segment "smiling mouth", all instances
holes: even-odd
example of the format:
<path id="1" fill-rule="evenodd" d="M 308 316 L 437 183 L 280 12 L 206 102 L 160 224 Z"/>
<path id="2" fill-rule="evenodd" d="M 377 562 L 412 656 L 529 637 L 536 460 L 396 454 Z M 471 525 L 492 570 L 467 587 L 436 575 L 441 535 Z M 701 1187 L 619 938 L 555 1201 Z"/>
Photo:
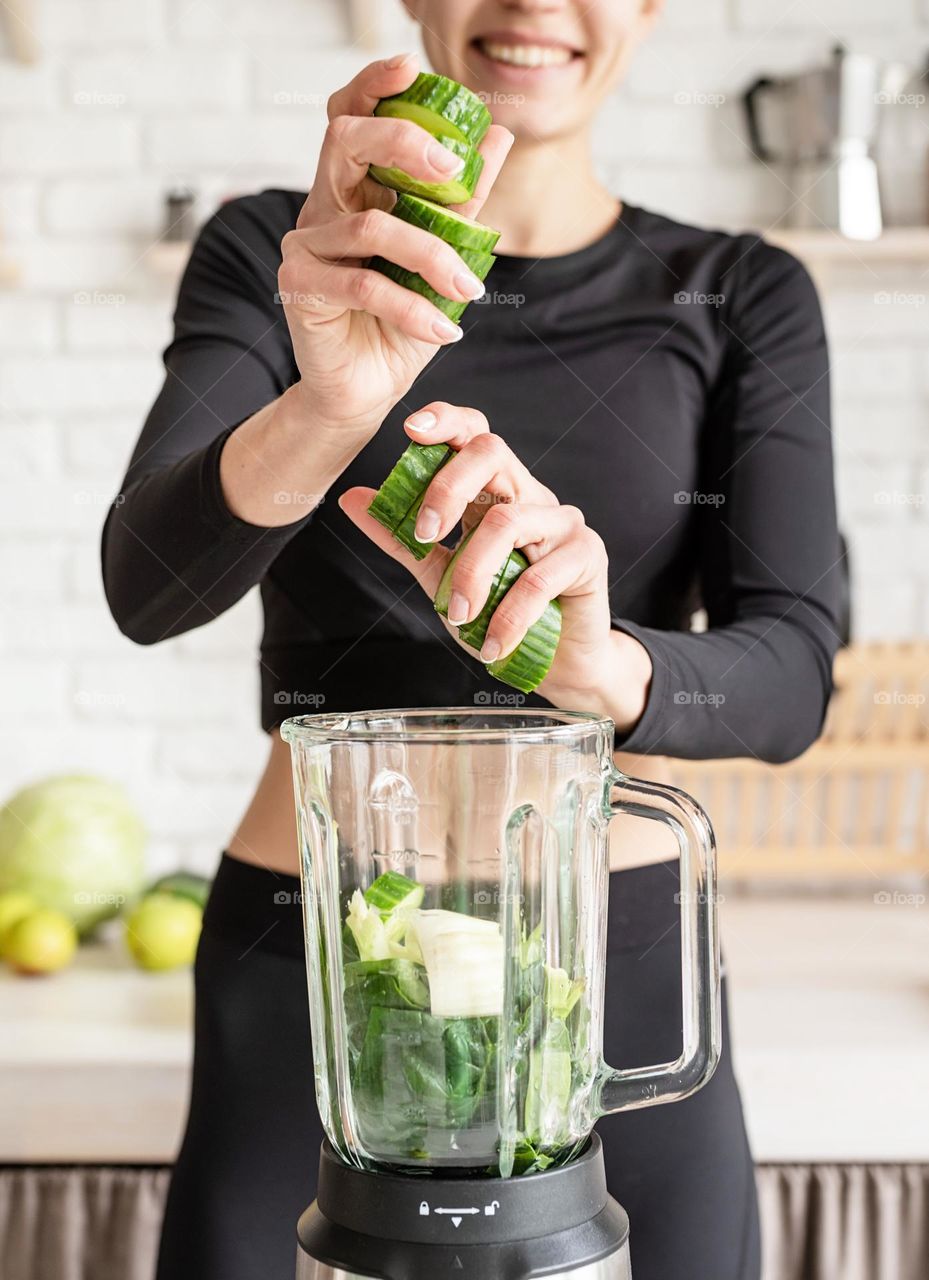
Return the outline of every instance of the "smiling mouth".
<path id="1" fill-rule="evenodd" d="M 472 43 L 486 58 L 509 66 L 530 69 L 566 66 L 577 58 L 583 56 L 580 52 L 560 44 L 535 44 L 528 41 L 507 41 L 488 38 L 478 38 Z"/>

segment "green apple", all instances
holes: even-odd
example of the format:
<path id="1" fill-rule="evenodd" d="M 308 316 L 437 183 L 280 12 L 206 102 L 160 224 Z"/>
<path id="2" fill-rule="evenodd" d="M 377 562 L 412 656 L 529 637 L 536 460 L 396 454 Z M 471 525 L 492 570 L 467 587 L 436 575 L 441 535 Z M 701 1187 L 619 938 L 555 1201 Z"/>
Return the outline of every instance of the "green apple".
<path id="1" fill-rule="evenodd" d="M 0 893 L 0 948 L 2 948 L 3 939 L 7 932 L 21 919 L 37 910 L 39 905 L 32 896 L 24 892 L 15 890 Z"/>
<path id="2" fill-rule="evenodd" d="M 77 932 L 71 920 L 61 912 L 48 909 L 35 910 L 21 918 L 6 931 L 3 944 L 3 955 L 18 972 L 31 975 L 52 973 L 66 966 L 74 955 L 78 942 Z"/>
<path id="3" fill-rule="evenodd" d="M 188 899 L 164 893 L 153 893 L 142 899 L 126 920 L 126 939 L 127 945 L 136 962 L 143 968 L 152 971 L 167 970 L 192 963 L 195 955 L 202 922 L 202 911 Z"/>

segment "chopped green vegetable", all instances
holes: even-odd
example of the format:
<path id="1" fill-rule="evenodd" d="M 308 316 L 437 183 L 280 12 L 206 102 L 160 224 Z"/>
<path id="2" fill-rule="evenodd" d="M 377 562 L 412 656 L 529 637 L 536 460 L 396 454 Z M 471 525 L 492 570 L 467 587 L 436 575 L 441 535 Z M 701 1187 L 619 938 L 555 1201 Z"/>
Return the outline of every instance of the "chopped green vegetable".
<path id="1" fill-rule="evenodd" d="M 371 1154 L 385 1160 L 450 1163 L 484 1158 L 498 1135 L 497 1046 L 505 995 L 503 939 L 498 922 L 450 909 L 423 909 L 424 886 L 396 872 L 387 872 L 349 898 L 343 934 L 344 1002 L 352 1093 L 360 1141 Z M 584 982 L 545 962 L 545 941 L 541 924 L 522 935 L 512 1013 L 517 1022 L 514 1049 L 518 1128 L 512 1173 L 534 1173 L 573 1157 L 580 1139 L 573 1129 L 572 1100 L 577 1089 L 585 1087 L 584 1049 L 577 1032 L 582 1023 Z M 450 900 L 444 885 L 438 900 Z"/>

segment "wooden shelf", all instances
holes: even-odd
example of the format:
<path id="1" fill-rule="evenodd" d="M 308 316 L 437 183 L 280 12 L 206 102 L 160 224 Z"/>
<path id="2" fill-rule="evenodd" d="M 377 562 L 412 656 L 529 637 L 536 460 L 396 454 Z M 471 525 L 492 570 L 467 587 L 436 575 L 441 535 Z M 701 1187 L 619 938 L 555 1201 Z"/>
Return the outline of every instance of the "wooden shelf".
<path id="1" fill-rule="evenodd" d="M 770 229 L 765 234 L 766 239 L 788 250 L 805 261 L 824 264 L 839 263 L 847 265 L 877 263 L 929 262 L 929 227 L 890 227 L 880 237 L 872 241 L 851 240 L 834 231 L 827 229 L 795 230 L 785 229 Z"/>

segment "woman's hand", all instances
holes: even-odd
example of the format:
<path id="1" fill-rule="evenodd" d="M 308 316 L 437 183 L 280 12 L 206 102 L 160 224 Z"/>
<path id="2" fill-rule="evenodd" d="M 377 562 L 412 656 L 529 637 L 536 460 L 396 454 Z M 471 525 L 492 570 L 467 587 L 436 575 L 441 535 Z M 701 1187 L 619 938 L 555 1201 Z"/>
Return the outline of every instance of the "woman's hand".
<path id="1" fill-rule="evenodd" d="M 519 548 L 530 562 L 493 614 L 480 658 L 487 663 L 511 653 L 550 602 L 558 597 L 562 610 L 562 633 L 554 663 L 537 691 L 559 706 L 600 710 L 612 715 L 620 729 L 631 728 L 644 708 L 652 668 L 646 651 L 627 634 L 611 630 L 608 584 L 608 558 L 602 539 L 586 525 L 582 511 L 559 503 L 553 492 L 536 480 L 500 437 L 490 433 L 488 422 L 481 412 L 437 402 L 410 416 L 405 425 L 410 437 L 423 444 L 447 443 L 458 452 L 431 481 L 418 514 L 416 536 L 420 541 L 439 542 L 461 519 L 465 532 L 479 524 L 459 558 L 453 573 L 447 623 L 454 636 L 456 627 L 477 617 L 486 602 L 495 575 L 513 548 Z M 349 490 L 338 499 L 342 509 L 380 548 L 409 569 L 432 600 L 452 553 L 439 544 L 420 562 L 366 512 L 375 491 L 360 487 Z"/>
<path id="2" fill-rule="evenodd" d="M 440 346 L 459 340 L 462 331 L 425 299 L 363 265 L 376 254 L 422 275 L 438 292 L 454 300 L 473 300 L 484 290 L 454 249 L 435 236 L 388 215 L 396 195 L 367 177 L 369 164 L 400 168 L 423 181 L 444 181 L 461 169 L 461 161 L 414 122 L 372 116 L 377 100 L 408 88 L 419 72 L 415 54 L 368 65 L 350 84 L 333 95 L 328 104 L 329 123 L 314 182 L 294 229 L 284 237 L 279 288 L 301 378 L 300 388 L 313 422 L 373 434 Z M 474 217 L 485 200 L 513 139 L 507 130 L 492 125 L 481 147 L 486 163 L 474 198 L 458 209 Z"/>

